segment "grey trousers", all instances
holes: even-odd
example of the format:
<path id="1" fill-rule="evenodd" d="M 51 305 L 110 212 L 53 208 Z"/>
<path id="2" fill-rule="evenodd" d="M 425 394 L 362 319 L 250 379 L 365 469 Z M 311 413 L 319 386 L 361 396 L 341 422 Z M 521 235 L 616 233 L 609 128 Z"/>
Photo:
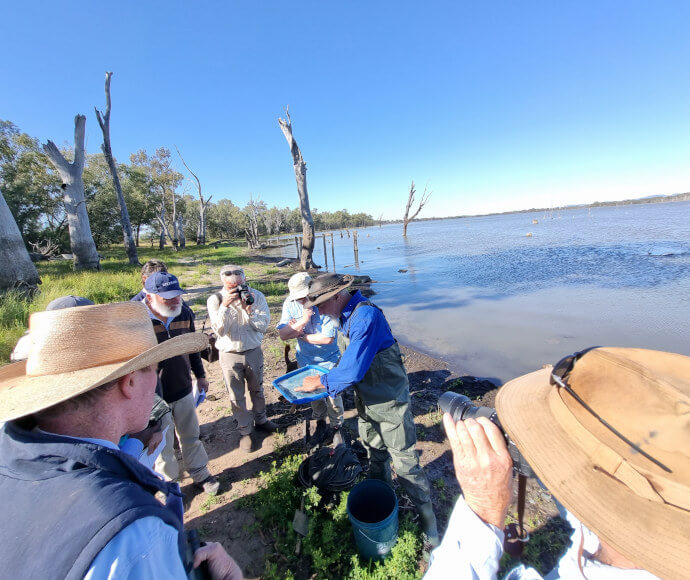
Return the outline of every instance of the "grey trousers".
<path id="1" fill-rule="evenodd" d="M 161 474 L 168 480 L 179 480 L 180 471 L 174 450 L 174 438 L 176 433 L 178 438 L 184 466 L 194 482 L 198 483 L 203 481 L 210 476 L 207 466 L 208 457 L 203 444 L 200 440 L 200 430 L 192 393 L 170 404 L 171 412 L 164 415 L 162 419 L 162 429 L 167 428 L 164 447 L 155 464 L 156 471 Z"/>
<path id="2" fill-rule="evenodd" d="M 220 363 L 224 380 L 231 402 L 232 413 L 237 422 L 240 434 L 244 436 L 252 432 L 253 424 L 264 424 L 267 420 L 265 399 L 262 385 L 263 377 L 263 354 L 260 346 L 256 348 L 242 353 L 226 352 L 220 352 Z M 249 393 L 252 406 L 251 411 L 247 407 L 245 392 L 245 382 Z"/>

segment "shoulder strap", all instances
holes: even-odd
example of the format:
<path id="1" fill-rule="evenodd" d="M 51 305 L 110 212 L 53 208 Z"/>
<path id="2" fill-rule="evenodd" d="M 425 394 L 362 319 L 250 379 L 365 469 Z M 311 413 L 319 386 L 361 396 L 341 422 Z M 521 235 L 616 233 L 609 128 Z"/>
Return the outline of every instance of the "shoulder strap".
<path id="1" fill-rule="evenodd" d="M 342 331 L 345 337 L 349 339 L 350 328 L 352 320 L 354 316 L 358 309 L 362 306 L 370 306 L 378 310 L 383 316 L 383 310 L 379 307 L 373 303 L 368 300 L 357 303 L 348 320 L 347 329 Z M 392 332 L 384 314 L 384 320 L 388 327 L 389 332 L 393 333 Z"/>

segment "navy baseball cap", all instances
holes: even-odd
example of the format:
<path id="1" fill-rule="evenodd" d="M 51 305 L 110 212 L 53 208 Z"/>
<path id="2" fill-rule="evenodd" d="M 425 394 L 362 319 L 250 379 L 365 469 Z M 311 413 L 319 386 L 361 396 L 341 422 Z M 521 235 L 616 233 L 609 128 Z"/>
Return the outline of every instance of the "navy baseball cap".
<path id="1" fill-rule="evenodd" d="M 166 272 L 155 272 L 148 277 L 145 282 L 144 287 L 147 293 L 158 295 L 165 299 L 171 299 L 186 293 L 180 286 L 177 278 L 173 275 Z"/>
<path id="2" fill-rule="evenodd" d="M 55 299 L 46 306 L 46 310 L 49 311 L 57 310 L 67 308 L 94 305 L 94 302 L 86 298 L 72 295 L 67 295 Z"/>

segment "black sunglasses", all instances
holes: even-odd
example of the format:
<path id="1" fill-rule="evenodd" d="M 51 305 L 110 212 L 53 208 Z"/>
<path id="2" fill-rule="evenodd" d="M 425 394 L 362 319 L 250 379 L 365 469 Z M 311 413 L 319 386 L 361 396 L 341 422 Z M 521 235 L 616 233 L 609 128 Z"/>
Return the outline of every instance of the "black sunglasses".
<path id="1" fill-rule="evenodd" d="M 574 353 L 565 357 L 559 361 L 553 366 L 550 378 L 550 384 L 564 389 L 580 404 L 602 424 L 614 434 L 639 453 L 667 472 L 671 473 L 673 471 L 659 461 L 654 458 L 626 437 L 593 410 L 568 384 L 567 379 L 574 367 L 576 362 L 587 353 L 592 350 L 600 347 L 590 347 L 590 348 Z"/>
<path id="2" fill-rule="evenodd" d="M 243 270 L 227 270 L 229 271 L 224 271 L 223 274 L 225 276 L 239 276 L 244 274 Z"/>

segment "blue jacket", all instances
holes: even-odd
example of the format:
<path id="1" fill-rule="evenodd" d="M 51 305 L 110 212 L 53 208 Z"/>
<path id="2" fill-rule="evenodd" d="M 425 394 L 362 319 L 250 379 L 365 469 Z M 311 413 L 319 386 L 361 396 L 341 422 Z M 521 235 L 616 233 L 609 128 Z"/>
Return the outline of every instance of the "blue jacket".
<path id="1" fill-rule="evenodd" d="M 337 366 L 327 374 L 321 376 L 321 382 L 326 388 L 330 396 L 334 397 L 343 390 L 361 381 L 369 369 L 376 354 L 393 345 L 396 341 L 382 312 L 378 307 L 367 304 L 357 308 L 358 303 L 369 301 L 357 290 L 352 296 L 340 315 L 340 329 L 349 342 Z"/>
<path id="2" fill-rule="evenodd" d="M 59 578 L 82 579 L 100 550 L 119 532 L 137 519 L 154 516 L 177 529 L 180 556 L 184 563 L 184 533 L 180 518 L 154 498 L 157 491 L 171 493 L 171 487 L 135 459 L 122 452 L 91 443 L 21 428 L 16 422 L 7 422 L 0 431 L 0 502 L 3 514 L 3 523 L 0 527 L 0 557 L 3 578 Z"/>

